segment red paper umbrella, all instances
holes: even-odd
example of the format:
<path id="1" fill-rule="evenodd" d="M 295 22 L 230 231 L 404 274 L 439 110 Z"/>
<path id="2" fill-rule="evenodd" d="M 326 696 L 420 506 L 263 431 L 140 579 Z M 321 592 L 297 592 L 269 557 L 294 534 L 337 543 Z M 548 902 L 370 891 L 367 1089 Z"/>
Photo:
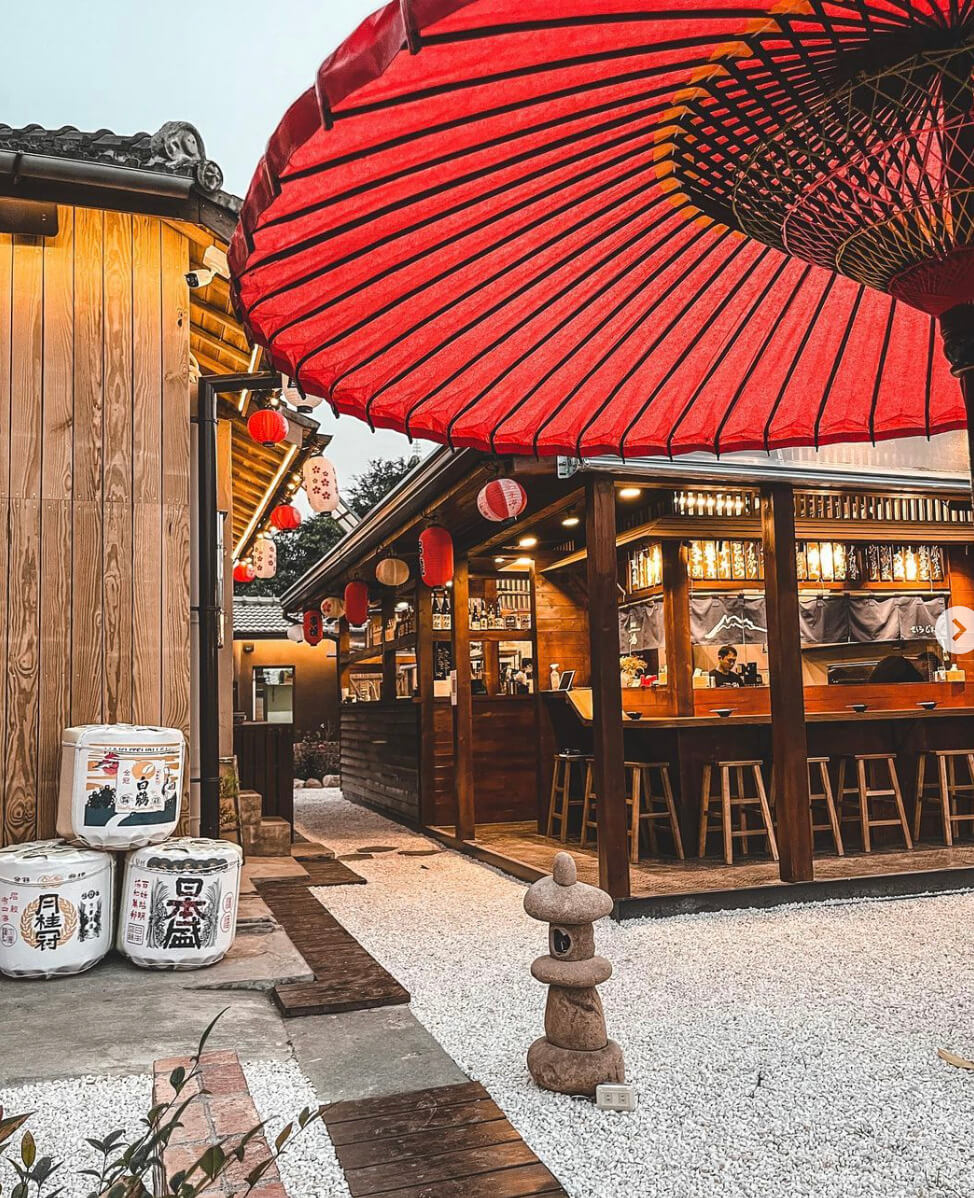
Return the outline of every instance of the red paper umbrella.
<path id="1" fill-rule="evenodd" d="M 344 594 L 344 605 L 345 617 L 350 625 L 359 626 L 365 624 L 368 619 L 368 613 L 369 597 L 367 584 L 361 581 L 353 581 L 347 584 Z"/>
<path id="2" fill-rule="evenodd" d="M 974 364 L 974 138 L 971 121 L 971 0 L 558 0 L 395 0 L 373 15 L 322 65 L 314 84 L 285 114 L 253 179 L 230 250 L 236 298 L 249 330 L 277 365 L 341 411 L 415 435 L 498 452 L 589 454 L 749 449 L 935 432 L 965 424 L 963 397 L 936 345 L 935 318 L 941 316 L 955 370 Z"/>
<path id="3" fill-rule="evenodd" d="M 272 509 L 270 521 L 274 528 L 283 531 L 295 530 L 302 524 L 301 512 L 292 504 L 281 504 Z"/>
<path id="4" fill-rule="evenodd" d="M 322 614 L 314 609 L 309 609 L 304 612 L 302 626 L 303 633 L 305 642 L 313 646 L 319 644 L 324 634 L 324 626 Z"/>
<path id="5" fill-rule="evenodd" d="M 252 582 L 256 576 L 254 568 L 250 563 L 239 563 L 233 567 L 233 582 L 245 584 Z"/>
<path id="6" fill-rule="evenodd" d="M 442 587 L 452 579 L 454 570 L 454 555 L 452 538 L 446 529 L 437 525 L 432 525 L 424 530 L 419 537 L 419 567 L 422 580 L 428 587 Z"/>
<path id="7" fill-rule="evenodd" d="M 288 433 L 289 427 L 286 417 L 278 410 L 273 408 L 257 409 L 249 418 L 247 424 L 248 430 L 253 440 L 267 447 L 277 444 L 285 439 Z"/>
<path id="8" fill-rule="evenodd" d="M 478 493 L 477 504 L 480 514 L 490 521 L 498 522 L 515 519 L 525 508 L 527 497 L 523 487 L 515 480 L 507 478 L 500 478 L 489 481 Z"/>

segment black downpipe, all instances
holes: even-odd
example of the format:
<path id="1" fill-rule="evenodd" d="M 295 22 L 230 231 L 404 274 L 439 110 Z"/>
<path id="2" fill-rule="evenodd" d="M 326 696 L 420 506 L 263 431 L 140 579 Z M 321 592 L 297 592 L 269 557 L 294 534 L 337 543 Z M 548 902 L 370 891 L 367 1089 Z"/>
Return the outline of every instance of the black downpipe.
<path id="1" fill-rule="evenodd" d="M 219 724 L 220 718 L 218 624 L 220 606 L 217 594 L 218 515 L 217 504 L 217 403 L 216 376 L 201 376 L 198 387 L 198 512 L 197 517 L 198 549 L 199 685 L 198 706 L 199 716 L 200 832 L 203 837 L 218 839 L 220 834 Z"/>

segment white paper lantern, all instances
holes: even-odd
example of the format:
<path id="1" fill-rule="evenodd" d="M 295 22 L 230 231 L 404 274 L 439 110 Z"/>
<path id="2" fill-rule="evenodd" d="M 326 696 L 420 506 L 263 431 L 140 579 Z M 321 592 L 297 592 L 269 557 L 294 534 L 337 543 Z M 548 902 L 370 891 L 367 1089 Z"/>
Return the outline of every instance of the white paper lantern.
<path id="1" fill-rule="evenodd" d="M 252 557 L 255 576 L 262 579 L 271 579 L 275 577 L 277 570 L 277 556 L 275 542 L 270 537 L 262 536 L 255 540 L 252 552 Z"/>
<path id="2" fill-rule="evenodd" d="M 311 509 L 317 513 L 336 511 L 339 503 L 339 493 L 336 470 L 333 463 L 326 457 L 320 455 L 306 459 L 302 471 L 305 492 Z"/>
<path id="3" fill-rule="evenodd" d="M 390 557 L 381 560 L 377 565 L 375 571 L 377 581 L 381 584 L 392 587 L 404 584 L 409 578 L 409 566 L 400 558 Z"/>
<path id="4" fill-rule="evenodd" d="M 345 609 L 344 600 L 340 597 L 336 596 L 326 597 L 319 606 L 323 616 L 330 620 L 339 620 L 345 613 Z"/>
<path id="5" fill-rule="evenodd" d="M 288 639 L 295 643 L 303 643 L 305 639 L 302 625 L 298 624 L 293 624 L 289 626 L 286 634 Z"/>
<path id="6" fill-rule="evenodd" d="M 302 395 L 295 382 L 287 376 L 281 374 L 281 386 L 282 396 L 286 402 L 302 412 L 311 412 L 324 401 L 322 397 L 311 395 Z"/>

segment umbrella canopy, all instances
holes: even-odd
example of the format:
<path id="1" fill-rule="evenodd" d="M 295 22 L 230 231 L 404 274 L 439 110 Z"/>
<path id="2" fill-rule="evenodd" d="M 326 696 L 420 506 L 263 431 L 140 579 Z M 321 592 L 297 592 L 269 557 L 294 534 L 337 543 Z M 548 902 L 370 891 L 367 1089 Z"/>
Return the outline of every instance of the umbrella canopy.
<path id="1" fill-rule="evenodd" d="M 725 451 L 929 434 L 966 425 L 964 397 L 940 349 L 936 319 L 958 327 L 951 343 L 953 365 L 965 368 L 974 258 L 974 142 L 971 87 L 974 35 L 971 0 L 791 0 L 751 3 L 716 0 L 398 0 L 375 13 L 322 66 L 313 87 L 286 112 L 252 181 L 229 253 L 239 314 L 279 368 L 341 412 L 416 436 L 498 452 L 588 455 Z"/>

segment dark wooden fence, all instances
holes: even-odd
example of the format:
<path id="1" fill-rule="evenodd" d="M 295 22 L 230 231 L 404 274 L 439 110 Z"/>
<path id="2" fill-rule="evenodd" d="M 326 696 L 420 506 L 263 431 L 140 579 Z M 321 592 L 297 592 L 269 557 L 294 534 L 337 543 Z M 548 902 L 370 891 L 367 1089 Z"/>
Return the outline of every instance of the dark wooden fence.
<path id="1" fill-rule="evenodd" d="M 259 791 L 263 800 L 262 808 L 264 816 L 278 816 L 293 824 L 293 726 L 289 723 L 245 722 L 234 726 L 234 750 L 237 760 L 241 788 Z"/>
<path id="2" fill-rule="evenodd" d="M 400 818 L 417 821 L 419 817 L 419 751 L 418 706 L 407 699 L 389 703 L 368 703 L 348 704 L 341 706 L 341 769 L 342 787 L 345 797 L 387 810 Z"/>

